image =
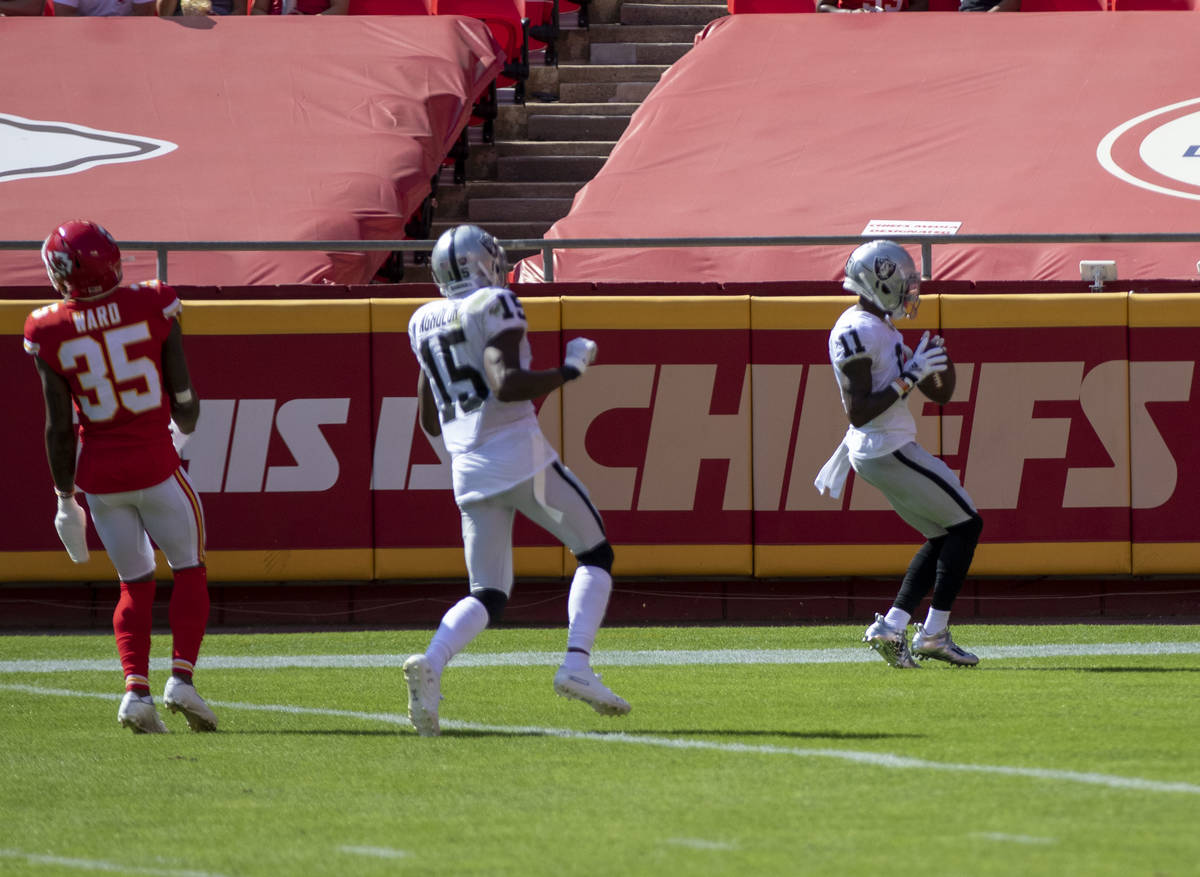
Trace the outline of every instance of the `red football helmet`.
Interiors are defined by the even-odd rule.
[[[120,249],[108,231],[94,222],[82,220],[71,220],[62,224],[45,239],[41,253],[51,284],[66,298],[89,298],[107,294],[119,285],[123,277]]]

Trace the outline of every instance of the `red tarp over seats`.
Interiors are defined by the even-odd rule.
[[[571,211],[548,231],[547,239],[860,235],[872,219],[961,223],[957,234],[1200,233],[1200,15],[1160,13],[1066,12],[1037,14],[739,15],[718,20],[666,74],[638,110],[601,171],[577,194]],[[555,281],[750,281],[835,279],[841,275],[849,247],[558,250]],[[1196,278],[1200,244],[953,245],[933,247],[933,278],[941,280],[1078,280],[1080,259],[1116,259],[1119,278]],[[540,255],[519,265],[522,282],[539,278]]]
[[[42,240],[60,221],[81,216],[104,224],[120,241],[359,240],[404,238],[404,223],[427,196],[443,158],[468,121],[473,103],[504,63],[486,24],[468,19],[407,16],[251,16],[160,19],[5,19],[0,41],[5,73],[0,79],[0,240]],[[183,253],[169,257],[171,282],[217,285],[305,282],[359,283],[369,281],[387,252],[352,253],[288,252]],[[37,252],[0,251],[0,284],[46,283]],[[153,255],[139,254],[125,274],[131,280],[154,276]],[[80,165],[90,156],[116,156],[122,160]],[[141,149],[148,158],[130,160]]]

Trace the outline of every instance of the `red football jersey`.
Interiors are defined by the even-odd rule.
[[[75,484],[86,493],[111,493],[142,489],[165,481],[181,463],[169,432],[170,407],[162,370],[162,346],[182,306],[173,289],[153,283],[122,287],[98,299],[69,299],[34,310],[24,324],[24,350],[37,356],[69,383],[79,422],[80,449]]]

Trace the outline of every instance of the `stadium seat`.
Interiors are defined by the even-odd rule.
[[[816,9],[814,0],[728,0],[727,8],[731,14],[750,13],[758,14],[781,13],[815,13]]]
[[[429,4],[429,0],[350,0],[348,14],[353,15],[432,15],[432,10]]]
[[[514,86],[514,102],[524,103],[525,82],[529,74],[529,19],[526,12],[525,0],[433,0],[432,8],[435,15],[460,15],[484,21],[489,27],[505,54],[506,63],[498,80],[499,87]]]
[[[560,0],[525,0],[526,13],[529,20],[530,52],[545,48],[545,57],[544,61],[547,66],[557,66],[556,41],[560,31]]]

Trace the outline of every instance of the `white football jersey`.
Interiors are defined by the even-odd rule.
[[[437,402],[443,438],[451,457],[455,497],[459,504],[500,493],[536,474],[557,459],[557,454],[542,435],[532,401],[501,402],[492,395],[484,377],[483,353],[490,340],[510,329],[528,330],[526,318],[518,297],[508,289],[494,287],[481,289],[465,297],[428,302],[416,311],[407,326],[411,345]],[[521,368],[529,368],[532,358],[528,337],[523,335],[519,351]]]
[[[863,310],[856,305],[843,312],[832,329],[828,344],[829,354],[845,407],[849,382],[842,370],[843,364],[860,359],[869,359],[871,367],[872,393],[882,390],[898,377],[908,354],[901,335],[889,318],[882,318]],[[897,399],[896,403],[862,427],[850,426],[844,440],[852,459],[866,459],[888,454],[916,439],[916,425],[906,400]]]

